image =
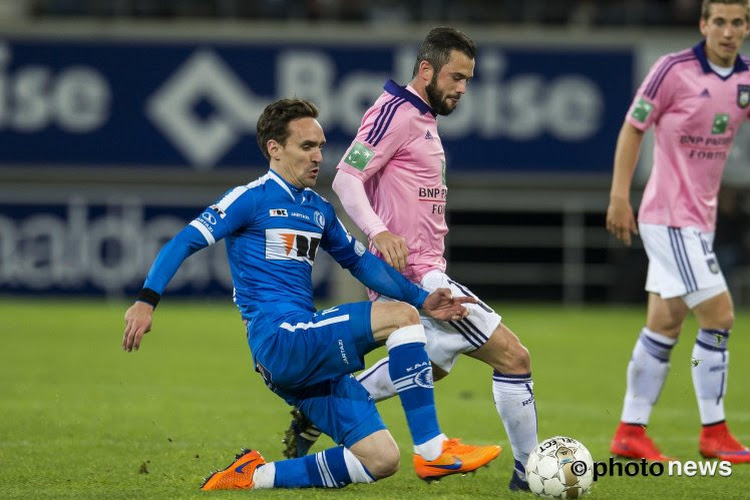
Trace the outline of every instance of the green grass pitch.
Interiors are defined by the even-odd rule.
[[[411,443],[398,400],[390,400],[378,406],[402,450],[402,467],[397,475],[372,485],[350,486],[341,490],[230,492],[201,493],[197,488],[210,471],[225,467],[242,446],[257,448],[270,460],[281,459],[281,438],[288,423],[289,407],[264,386],[259,376],[253,372],[241,322],[230,300],[220,303],[184,302],[166,299],[156,313],[154,331],[147,335],[140,352],[127,354],[120,349],[124,311],[129,304],[98,301],[36,301],[4,298],[0,304],[0,498],[289,498],[426,498],[508,498],[507,484],[513,461],[510,447],[492,402],[490,370],[481,363],[462,356],[450,377],[436,385],[436,395],[441,425],[446,433],[472,443],[498,442],[505,448],[500,458],[474,475],[450,477],[428,486],[414,476],[410,458]],[[620,414],[628,357],[644,319],[645,308],[600,307],[568,308],[553,305],[494,304],[531,352],[541,439],[560,434],[572,436],[586,444],[596,460],[608,461],[608,444]],[[701,460],[696,448],[699,422],[689,371],[695,323],[691,320],[673,354],[671,374],[651,421],[650,432],[665,453],[686,460]],[[587,497],[593,499],[709,498],[750,498],[750,465],[737,466],[730,477],[601,477]],[[750,349],[750,311],[740,311],[731,341],[731,376],[726,403],[729,421],[737,438],[750,443],[750,383],[747,378]],[[370,363],[384,355],[382,348],[369,356]],[[325,438],[313,450],[332,444]]]

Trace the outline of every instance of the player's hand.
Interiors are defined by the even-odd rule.
[[[631,206],[629,200],[621,198],[612,198],[608,207],[606,221],[606,229],[626,245],[630,247],[631,241],[631,235],[638,235],[638,230],[633,211]]]
[[[427,314],[435,319],[443,321],[458,321],[468,316],[469,312],[462,304],[471,303],[478,303],[477,299],[473,297],[461,297],[453,298],[451,290],[447,288],[439,288],[430,294],[423,303],[422,308]]]
[[[142,301],[136,301],[126,312],[124,317],[125,321],[125,329],[122,344],[123,350],[130,353],[133,349],[138,350],[143,336],[151,330],[154,307]]]
[[[409,250],[403,238],[388,231],[384,231],[377,234],[372,238],[372,242],[377,250],[380,252],[384,260],[390,265],[402,273],[405,269]]]

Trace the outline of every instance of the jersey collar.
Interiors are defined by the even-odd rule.
[[[289,183],[280,175],[273,170],[274,169],[269,169],[269,176],[278,184],[290,195],[293,200],[295,200],[295,194],[300,194],[308,188],[299,188]]]
[[[700,63],[704,73],[708,73],[713,72],[706,57],[705,48],[705,40],[703,40],[692,49]],[[749,69],[746,63],[742,59],[741,55],[738,53],[737,57],[736,57],[732,74],[738,72],[746,71]]]
[[[419,96],[413,93],[406,88],[399,85],[392,80],[388,80],[384,86],[384,90],[390,94],[404,99],[408,101],[418,109],[423,114],[430,112],[436,118],[436,114],[429,105],[422,100]]]

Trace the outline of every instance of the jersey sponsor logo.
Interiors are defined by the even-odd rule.
[[[750,85],[738,85],[737,92],[737,103],[740,108],[746,108],[750,103]]]
[[[265,256],[267,260],[293,260],[306,262],[311,265],[313,264],[321,239],[322,234],[285,228],[283,229],[266,229],[266,254]]]
[[[201,218],[207,222],[212,225],[215,225],[217,222],[216,218],[209,212],[203,212],[201,216]]]
[[[638,101],[631,115],[633,118],[644,124],[651,113],[653,109],[653,105],[641,97]]]
[[[269,212],[269,216],[272,217],[288,217],[288,213],[286,209],[270,209]]]
[[[314,216],[315,222],[322,230],[325,226],[325,221],[326,223],[325,216],[319,211],[315,211]]]
[[[357,140],[349,151],[344,161],[351,166],[363,172],[364,170],[374,155],[373,151]]]
[[[215,205],[211,205],[209,208],[213,210],[218,214],[221,219],[223,219],[227,216],[226,215],[225,211],[221,209],[218,205],[214,204]]]
[[[727,113],[717,113],[714,118],[711,131],[711,134],[721,134],[725,133],[729,121],[730,115]]]

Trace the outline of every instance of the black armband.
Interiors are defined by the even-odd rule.
[[[159,293],[149,288],[142,288],[138,293],[136,300],[152,305],[155,309],[161,297]]]

